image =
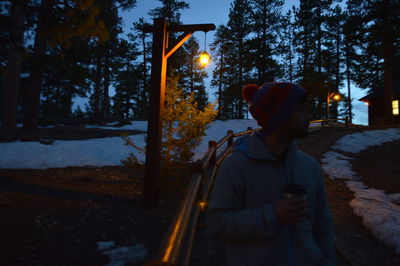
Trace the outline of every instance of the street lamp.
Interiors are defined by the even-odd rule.
[[[329,110],[330,100],[332,97],[334,101],[338,102],[342,99],[341,98],[340,94],[339,94],[335,92],[329,93],[329,91],[327,96],[326,103],[326,120],[330,119],[329,118]]]
[[[339,94],[335,94],[333,97],[334,100],[338,102],[339,100],[340,102],[341,96]]]
[[[151,74],[151,85],[149,107],[149,114],[148,123],[146,152],[145,173],[143,188],[143,203],[146,208],[155,208],[158,204],[159,193],[158,186],[160,174],[161,149],[162,131],[162,117],[164,106],[164,102],[167,68],[167,59],[197,31],[207,32],[216,28],[214,24],[171,25],[167,25],[166,18],[154,18],[154,25],[146,28],[145,31],[153,33],[153,48]],[[183,32],[171,46],[168,41],[171,32]]]

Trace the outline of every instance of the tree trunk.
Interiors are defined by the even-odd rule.
[[[218,115],[221,116],[222,106],[222,92],[223,76],[222,67],[224,63],[224,50],[223,52],[221,48],[220,66],[219,75],[218,92]]]
[[[22,59],[23,39],[24,27],[23,29],[24,15],[21,6],[15,2],[11,9],[11,14],[12,26],[10,35],[12,42],[7,57],[7,64],[4,83],[3,86],[3,119],[0,134],[0,139],[7,140],[12,140],[16,138],[17,105],[20,77],[21,65]]]
[[[143,30],[142,35],[143,55],[143,79],[142,98],[142,113],[141,117],[144,119],[146,119],[148,118],[148,114],[147,110],[148,108],[147,89],[147,78],[148,80],[147,73],[147,51],[145,37],[146,39],[146,34]]]
[[[292,58],[293,60],[292,49],[292,41],[293,43],[292,36],[292,30],[293,32],[291,21],[290,23],[290,18],[289,21],[290,25],[289,34],[289,47],[288,45],[289,53],[289,81],[292,82],[293,82],[293,65]]]
[[[32,60],[31,73],[27,90],[25,96],[25,104],[24,127],[24,132],[27,133],[34,132],[38,127],[38,122],[40,102],[40,93],[43,74],[45,68],[44,61],[42,60],[47,43],[44,26],[48,23],[47,18],[49,13],[50,5],[49,0],[43,0],[40,10],[38,25],[36,31]]]
[[[190,92],[193,93],[194,91],[194,72],[193,70],[194,66],[193,64],[194,58],[191,58],[190,61]]]
[[[303,56],[304,58],[302,64],[303,69],[302,70],[302,80],[304,83],[307,74],[308,62],[309,51],[308,38],[307,25],[304,25],[304,29],[303,42],[303,52],[304,52]]]
[[[340,75],[340,44],[341,46],[340,39],[340,34],[338,31],[336,38],[336,57],[335,82],[335,92],[338,93],[339,93]],[[338,116],[338,102],[335,101],[334,104],[334,118],[337,118]]]
[[[130,119],[129,115],[131,106],[130,101],[131,94],[129,93],[127,93],[123,96],[125,96],[124,109],[122,117],[127,120]],[[130,63],[130,59],[128,57],[127,59],[126,66],[128,73],[131,71]]]
[[[239,43],[239,73],[238,91],[242,92],[241,91],[241,90],[243,86],[243,55],[244,51],[243,46],[243,38],[240,38]],[[242,98],[240,93],[239,96],[238,100],[239,100],[237,108],[238,108],[238,113],[236,118],[241,119],[243,119],[243,103]]]
[[[258,83],[261,84],[265,82],[266,76],[266,60],[267,56],[266,51],[267,43],[266,45],[267,39],[267,13],[266,6],[267,8],[267,4],[264,0],[262,10],[263,8],[262,27],[261,48],[261,59],[259,59],[260,64],[259,65]]]
[[[352,101],[351,97],[350,78],[350,53],[349,48],[350,50],[349,44],[347,39],[346,44],[346,70],[348,94],[348,115],[349,123],[352,124]]]
[[[96,72],[95,76],[94,93],[93,91],[94,94],[93,99],[94,97],[93,108],[93,119],[97,122],[99,122],[100,118],[100,106],[101,86],[101,77],[102,67],[101,56],[99,55],[97,55],[96,62]]]
[[[103,95],[102,100],[103,98],[102,107],[102,119],[105,121],[107,121],[109,117],[109,94],[110,76],[108,54],[105,59],[104,70],[104,74]]]
[[[393,63],[392,59],[393,53],[393,39],[389,36],[385,35],[383,44],[384,46],[384,84],[385,106],[385,119],[389,125],[392,121],[393,116],[392,112],[393,90]]]
[[[384,30],[383,41],[384,63],[384,85],[385,117],[385,123],[390,125],[393,121],[392,107],[393,95],[393,36],[393,31],[391,30],[392,26],[389,20],[390,14],[389,0],[384,0],[383,3],[384,12],[383,13]]]

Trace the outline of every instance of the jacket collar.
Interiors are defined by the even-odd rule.
[[[262,139],[262,137],[259,132],[255,132],[251,134],[243,136],[236,140],[235,144],[234,149],[242,152],[246,154],[249,158],[262,160],[266,160],[272,163],[279,164],[279,162],[275,156],[270,150],[267,145]],[[285,165],[292,165],[294,160],[295,155],[297,150],[297,145],[293,140],[289,147],[289,149],[285,159]]]

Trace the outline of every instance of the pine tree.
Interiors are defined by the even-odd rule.
[[[183,46],[186,53],[186,64],[181,67],[178,75],[180,76],[179,87],[183,88],[185,95],[190,94],[194,94],[195,100],[197,103],[199,109],[202,110],[206,106],[208,98],[205,89],[204,79],[208,77],[207,73],[204,69],[204,67],[199,64],[198,60],[198,56],[200,53],[198,41],[192,36]]]
[[[282,76],[282,71],[276,58],[278,45],[277,34],[280,30],[279,26],[279,22],[281,19],[281,9],[283,5],[283,0],[253,0],[250,1],[252,13],[251,23],[252,22],[252,37],[249,43],[251,54],[249,59],[253,62],[256,73],[256,75],[253,79],[257,84],[261,84],[267,81],[278,81]]]
[[[109,120],[110,110],[110,106],[109,89],[114,78],[118,74],[120,65],[118,61],[119,59],[118,55],[119,35],[122,31],[122,19],[119,15],[118,10],[118,6],[122,4],[126,8],[131,8],[135,6],[136,1],[131,0],[127,1],[115,1],[97,0],[101,2],[102,9],[99,15],[108,31],[108,39],[104,41],[98,41],[93,43],[93,48],[94,56],[93,65],[94,65],[92,78],[93,82],[93,91],[90,102],[93,118],[96,122]]]
[[[339,5],[336,5],[328,14],[326,25],[327,34],[323,44],[326,48],[323,52],[322,65],[323,69],[325,70],[327,79],[326,84],[327,86],[331,86],[330,92],[340,93],[340,89],[343,85],[343,73],[342,69],[343,63],[343,58],[345,51],[343,46],[343,42],[344,36],[343,37],[344,23],[344,15]],[[338,114],[338,102],[334,101],[331,101],[330,111],[330,118],[337,118]]]
[[[358,22],[362,30],[359,36],[360,43],[358,48],[362,51],[356,59],[354,68],[356,73],[354,80],[359,87],[366,89],[370,92],[376,92],[383,89],[385,97],[385,119],[388,124],[392,120],[391,108],[393,93],[393,77],[398,76],[393,71],[397,69],[396,62],[396,52],[394,48],[400,39],[399,27],[400,19],[399,11],[400,5],[399,1],[393,0],[370,0],[364,1],[348,0],[348,8],[353,22]]]
[[[138,113],[138,119],[147,119],[148,115],[149,98],[149,94],[150,74],[151,50],[152,45],[151,41],[147,40],[148,33],[143,29],[151,25],[142,18],[141,17],[138,21],[133,24],[133,30],[137,33],[135,34],[129,33],[128,36],[131,41],[135,41],[136,39],[140,39],[141,47],[141,53],[143,60],[139,64],[139,68],[141,69],[140,76],[140,83],[141,90],[140,95],[140,99],[137,103]]]
[[[295,11],[295,23],[296,27],[295,42],[298,57],[296,82],[307,89],[310,97],[310,109],[314,119],[321,118],[326,108],[326,100],[328,93],[335,90],[335,79],[336,73],[332,73],[331,69],[337,69],[337,60],[330,61],[330,58],[335,58],[334,53],[335,50],[327,49],[333,42],[329,39],[328,22],[332,15],[331,7],[333,2],[332,0],[310,0],[308,1],[300,1],[300,6]]]
[[[137,118],[141,115],[140,104],[143,100],[141,96],[140,82],[141,78],[141,69],[139,65],[135,64],[136,59],[139,54],[136,43],[129,42],[123,39],[120,39],[116,51],[117,51],[115,61],[118,62],[118,71],[115,75],[113,82],[115,89],[115,94],[112,99],[113,101],[112,109],[113,119],[126,120],[133,118]]]
[[[172,24],[180,24],[180,18],[181,14],[180,11],[189,8],[189,4],[185,1],[173,0],[158,0],[163,5],[160,7],[158,7],[154,9],[149,12],[149,15],[154,18],[158,17],[162,17],[166,18],[169,23]]]
[[[79,1],[75,0],[67,1],[60,5],[55,0],[43,0],[38,11],[38,17],[37,26],[35,32],[35,39],[33,53],[32,57],[35,59],[32,61],[29,85],[25,96],[26,100],[24,124],[24,131],[29,132],[36,130],[38,126],[41,86],[43,77],[43,73],[46,68],[45,63],[41,60],[44,56],[49,43],[53,47],[60,44],[65,47],[69,46],[75,37],[91,37],[96,36],[104,40],[107,36],[106,31],[102,22],[96,19],[100,9],[100,6],[92,0]]]
[[[90,53],[86,41],[77,38],[72,41],[70,46],[66,47],[59,46],[52,48],[47,48],[46,55],[42,56],[42,61],[46,62],[41,80],[40,93],[41,97],[39,117],[46,122],[51,122],[55,123],[62,119],[67,119],[72,116],[73,97],[85,97],[90,85],[88,77],[89,75]],[[35,58],[31,58],[27,62],[30,68],[33,64],[31,62]]]
[[[176,25],[181,24],[180,18],[181,16],[181,11],[189,8],[189,4],[185,1],[175,0],[157,0],[163,5],[160,7],[158,7],[150,11],[149,14],[152,18],[166,18],[168,25]],[[180,69],[179,68],[185,64],[185,53],[183,47],[181,47],[168,59],[167,72],[167,76],[175,75],[175,71]],[[168,38],[170,43],[174,43],[178,38],[175,33],[170,33]]]
[[[242,98],[241,91],[243,86],[250,78],[250,66],[246,64],[246,57],[247,59],[249,48],[249,35],[251,31],[251,8],[249,0],[234,0],[231,6],[229,16],[228,25],[233,43],[234,54],[231,54],[233,61],[232,59],[230,66],[233,71],[231,73],[234,77],[234,82],[227,89],[235,96],[233,103],[234,109],[233,118],[244,119],[244,102]]]
[[[24,40],[23,35],[25,30],[24,26],[25,14],[24,10],[20,3],[15,2],[11,4],[9,13],[10,29],[9,37],[10,41],[7,53],[7,64],[5,67],[5,77],[3,83],[3,91],[2,96],[3,100],[2,121],[0,133],[0,139],[10,140],[15,138],[16,134],[17,112],[17,105],[19,90],[20,76],[22,61],[23,46]]]
[[[292,11],[288,10],[285,16],[283,16],[280,23],[279,38],[278,54],[282,56],[282,62],[284,67],[282,67],[283,75],[285,81],[294,82],[295,71],[294,62],[295,57],[294,44],[294,27]]]
[[[231,42],[229,38],[229,30],[225,25],[220,25],[217,29],[215,34],[214,41],[211,45],[211,50],[215,59],[215,64],[216,66],[213,71],[213,77],[211,83],[212,87],[216,87],[217,89],[216,95],[218,100],[218,119],[226,120],[232,116],[232,111],[231,106],[232,102],[232,95],[225,93],[226,89],[233,80],[232,75],[230,75],[228,61],[228,57],[232,49]]]
[[[202,138],[205,134],[205,131],[216,115],[215,107],[216,103],[207,105],[203,110],[199,110],[193,93],[186,96],[183,91],[178,85],[178,81],[179,77],[169,77],[167,81],[167,86],[165,100],[165,107],[163,115],[163,138],[161,154],[161,160],[162,174],[166,177],[173,175],[180,165],[188,163],[194,155],[194,150],[201,142]],[[132,153],[129,157],[122,161],[126,165],[132,167],[137,167],[142,164]],[[139,148],[136,144],[131,141],[127,135],[124,138],[126,144],[144,153],[144,149]]]
[[[245,104],[242,98],[241,91],[242,86],[251,81],[252,64],[248,59],[250,56],[250,47],[249,43],[251,30],[251,10],[250,1],[246,0],[234,0],[231,5],[227,26],[219,27],[216,34],[216,38],[213,44],[215,53],[223,60],[223,64],[218,63],[219,69],[213,73],[213,78],[212,85],[219,88],[218,92],[220,103],[220,116],[224,119],[233,118],[244,119],[245,108]]]
[[[346,100],[348,101],[346,105],[348,108],[348,112],[349,122],[351,125],[353,116],[352,107],[351,84],[353,82],[356,75],[354,70],[358,54],[357,53],[357,48],[361,42],[362,26],[359,22],[360,20],[354,16],[354,7],[348,2],[346,10],[344,14],[343,34],[344,50],[344,55],[345,71],[347,91],[347,95]]]
[[[191,159],[194,154],[194,150],[200,143],[207,127],[213,120],[216,114],[215,107],[216,104],[209,104],[203,108],[205,110],[199,110],[198,105],[195,99],[194,93],[190,93],[186,98],[182,89],[177,86],[178,77],[170,77],[167,83],[169,88],[166,91],[166,106],[163,118],[164,145],[165,146],[164,157],[169,162],[175,161],[185,163]]]

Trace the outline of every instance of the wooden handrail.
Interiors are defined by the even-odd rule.
[[[197,196],[197,190],[198,192],[200,187],[201,181],[201,174],[195,174],[192,178],[185,195],[177,212],[168,230],[167,234],[167,238],[165,239],[157,259],[160,264],[175,265],[178,263],[180,252],[185,236],[187,227]]]
[[[208,167],[213,160],[215,160],[216,151],[218,147],[217,148],[217,143],[214,141],[209,141],[209,147],[202,160],[201,161],[201,165],[203,169],[209,168]]]

